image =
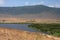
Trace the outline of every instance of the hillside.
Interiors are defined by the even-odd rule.
[[[45,23],[46,19],[48,21],[52,21],[50,20],[54,21],[58,20],[59,22],[60,18],[60,8],[55,8],[42,5],[36,5],[34,6],[26,6],[14,7],[0,7],[0,16],[1,20],[16,21],[17,20],[18,21],[23,20],[24,21],[28,20],[26,21],[32,20],[32,19],[37,21],[38,19],[39,21],[38,20],[39,23],[42,19]],[[8,19],[11,18],[10,20]],[[16,20],[13,20],[14,19]]]
[[[51,7],[48,7],[43,5],[35,5],[35,6],[20,6],[20,7],[0,7],[0,14],[7,14],[7,15],[17,15],[17,16],[20,15],[21,16],[21,15],[25,15],[26,16],[26,13],[27,15],[32,14],[38,16],[38,15],[44,17],[47,15],[51,14],[51,16],[55,17],[55,16],[59,18],[60,17],[60,8],[51,8]],[[36,14],[37,14],[37,15]],[[44,15],[45,15],[45,16]],[[47,16],[48,17],[48,16]]]
[[[54,37],[46,34],[33,32],[29,32],[20,30],[10,29],[4,28],[0,28],[0,40],[60,40],[60,37]]]

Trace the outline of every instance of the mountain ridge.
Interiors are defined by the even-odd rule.
[[[52,8],[52,7],[44,6],[44,5],[34,5],[34,6],[22,6],[22,7],[0,7],[0,14],[1,16],[0,17],[2,16],[4,16],[4,17],[7,16],[7,17],[10,17],[11,16],[11,17],[17,17],[20,18],[21,17],[21,18],[43,18],[44,19],[44,18],[49,18],[49,19],[51,18],[51,19],[60,19],[60,8]],[[9,15],[11,15],[9,16]],[[1,14],[2,14],[2,15]]]

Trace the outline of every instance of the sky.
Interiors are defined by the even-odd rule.
[[[59,7],[60,9],[60,0],[0,0],[0,8],[2,6],[3,7],[7,7],[20,6],[24,6],[37,5],[45,5],[51,7]]]

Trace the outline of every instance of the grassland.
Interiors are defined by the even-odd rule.
[[[60,40],[60,36],[59,38],[48,35],[46,35],[42,33],[35,32],[31,32],[20,30],[11,29],[5,28],[0,28],[0,40]]]
[[[27,27],[32,28],[34,29],[42,32],[47,34],[60,37],[60,24],[56,23],[53,23],[49,24],[31,24]]]

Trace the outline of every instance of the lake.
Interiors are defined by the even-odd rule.
[[[10,28],[19,30],[23,30],[33,32],[39,32],[36,30],[31,29],[33,28],[28,28],[28,25],[30,24],[0,24],[0,29],[1,27],[4,28]]]

